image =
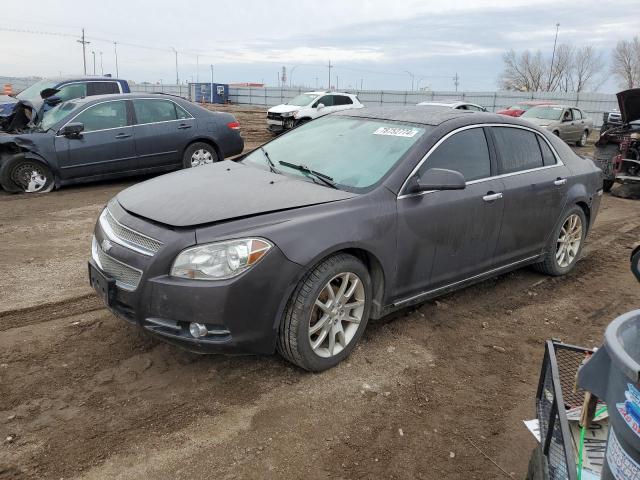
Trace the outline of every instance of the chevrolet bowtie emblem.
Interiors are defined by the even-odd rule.
[[[101,247],[102,249],[105,253],[110,251],[113,245],[112,244],[108,239],[103,239],[101,243]]]

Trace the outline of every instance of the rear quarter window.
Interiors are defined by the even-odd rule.
[[[88,82],[86,88],[88,96],[110,94],[115,94],[120,92],[117,82],[107,81],[109,82]]]
[[[523,129],[508,127],[492,127],[492,131],[495,139],[496,147],[499,153],[499,173],[502,174],[510,173],[542,167],[544,164],[541,149],[538,143],[537,135],[531,131]]]

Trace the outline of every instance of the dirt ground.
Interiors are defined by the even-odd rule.
[[[191,355],[155,340],[112,316],[92,293],[85,280],[91,233],[96,217],[108,199],[133,181],[71,187],[43,196],[0,195],[0,479],[8,479],[279,478],[292,479],[459,479],[524,478],[530,451],[536,444],[521,422],[534,416],[534,397],[545,340],[554,337],[579,345],[598,346],[605,327],[618,314],[638,307],[640,287],[629,272],[629,248],[640,240],[640,203],[607,195],[581,261],[567,277],[551,279],[525,268],[372,323],[352,356],[340,366],[318,375],[302,372],[277,357],[228,357]],[[263,109],[226,107],[237,113],[250,147],[266,140]]]

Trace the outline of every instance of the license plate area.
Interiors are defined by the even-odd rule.
[[[90,284],[108,306],[111,304],[115,295],[115,280],[107,276],[90,263],[88,265]]]

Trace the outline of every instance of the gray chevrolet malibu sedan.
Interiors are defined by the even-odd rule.
[[[279,137],[239,159],[165,175],[129,188],[111,200],[97,221],[89,266],[90,282],[116,315],[160,338],[193,351],[205,353],[278,353],[306,370],[320,371],[334,366],[350,354],[370,320],[528,264],[549,275],[563,275],[572,270],[599,208],[602,184],[601,171],[552,134],[524,121],[488,113],[464,112],[436,106],[350,110],[315,120]]]

